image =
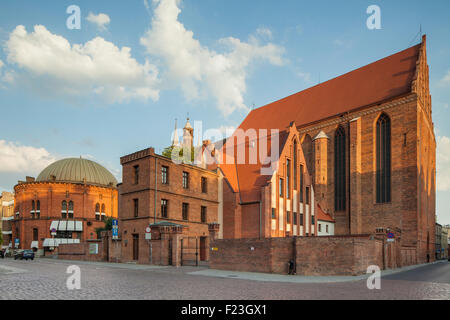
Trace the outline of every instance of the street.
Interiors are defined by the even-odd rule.
[[[188,300],[243,299],[273,299],[280,300],[305,299],[450,299],[450,262],[441,262],[389,275],[381,275],[381,290],[368,290],[366,284],[366,279],[358,278],[352,281],[352,277],[336,277],[328,283],[326,278],[316,277],[311,278],[312,283],[308,283],[308,277],[288,276],[257,274],[253,275],[257,280],[242,279],[250,275],[190,267],[179,268],[123,264],[118,264],[54,260],[56,259],[36,259],[32,261],[23,261],[3,258],[0,262],[0,299],[12,300],[21,299],[86,299],[90,300],[101,299],[184,299]],[[65,273],[70,265],[79,265],[81,273],[81,290],[69,290],[65,284],[71,274]]]

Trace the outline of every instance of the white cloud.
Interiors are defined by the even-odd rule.
[[[263,37],[263,38],[271,40],[273,38],[272,31],[269,29],[265,27],[261,27],[256,30],[256,34]]]
[[[301,78],[304,82],[309,84],[310,83],[312,82],[311,74],[306,72],[299,71],[295,74],[300,78]]]
[[[91,12],[90,12],[87,17],[86,20],[96,25],[97,25],[98,29],[102,31],[106,30],[107,28],[107,26],[110,22],[111,21],[109,16],[108,15],[103,13],[98,13],[100,14],[96,15]]]
[[[450,190],[450,138],[445,136],[438,136],[437,139],[436,165],[437,169],[437,191],[446,191]]]
[[[449,85],[450,83],[450,69],[441,81],[442,84],[445,85]]]
[[[141,44],[145,46],[149,55],[162,59],[168,78],[168,82],[181,86],[187,100],[202,99],[210,97],[215,98],[218,108],[227,116],[237,109],[249,110],[244,102],[244,95],[246,91],[246,80],[248,76],[248,66],[256,60],[264,60],[274,65],[282,65],[284,62],[283,58],[284,48],[271,43],[261,44],[257,37],[251,36],[247,42],[231,37],[221,39],[217,42],[223,49],[222,54],[215,51],[197,41],[192,31],[186,29],[178,19],[180,12],[179,6],[180,0],[154,0],[153,3],[157,5],[154,11],[151,27],[141,39]]]
[[[83,96],[95,94],[112,103],[137,98],[145,100],[151,99],[159,100],[158,77],[157,68],[147,61],[143,64],[139,64],[131,55],[131,49],[127,47],[120,48],[100,37],[95,38],[83,44],[70,44],[68,40],[61,36],[51,33],[44,26],[36,25],[33,32],[28,33],[23,25],[18,25],[6,42],[5,48],[8,62],[18,65],[25,73],[21,76],[22,83],[28,83],[35,88],[48,91],[54,94],[67,94],[71,96]]]
[[[4,140],[0,140],[0,172],[12,172],[28,174],[37,174],[50,164],[54,162],[57,159],[44,148],[37,148],[29,146],[22,146],[12,142],[8,142]]]

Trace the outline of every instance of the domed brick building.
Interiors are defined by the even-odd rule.
[[[118,217],[118,201],[117,180],[107,169],[95,162],[80,157],[60,160],[50,165],[41,172],[37,178],[27,177],[25,181],[19,181],[15,188],[15,203],[14,218],[12,228],[13,248],[40,250],[40,253],[51,251],[61,243],[78,243],[91,239],[97,239],[95,228],[104,227],[104,220],[108,217]]]

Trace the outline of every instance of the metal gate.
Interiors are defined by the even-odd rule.
[[[196,237],[183,237],[180,242],[181,252],[181,265],[184,266],[198,266],[199,264],[199,239]]]

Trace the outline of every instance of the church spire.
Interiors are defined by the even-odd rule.
[[[177,119],[175,119],[175,127],[174,131],[173,136],[172,146],[179,146],[179,142],[177,130]]]

